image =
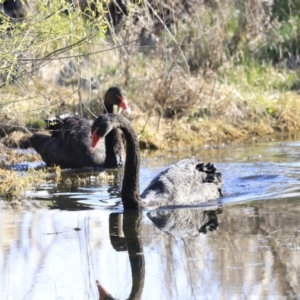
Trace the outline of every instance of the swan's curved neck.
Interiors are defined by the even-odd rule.
[[[120,166],[124,165],[124,149],[122,141],[122,138],[120,130],[116,129],[115,129],[110,132],[109,132],[105,138],[105,147],[106,151],[105,162],[105,167],[110,168],[120,167]],[[105,98],[104,104],[104,108],[103,112],[104,114],[108,113],[112,113],[117,110],[115,105],[110,104]]]
[[[111,104],[108,100],[105,99],[104,101],[103,114],[110,113],[117,113],[117,109],[118,110],[116,105]]]
[[[105,162],[105,167],[109,168],[113,168],[123,166],[124,164],[124,148],[122,140],[122,138],[120,130],[116,129],[114,129],[106,135],[105,140],[105,147],[106,151]]]
[[[123,183],[121,193],[122,200],[124,209],[137,209],[141,208],[141,203],[139,189],[139,179],[140,157],[140,152],[138,140],[137,136],[129,123],[128,124],[121,122],[118,127],[123,131],[126,141],[127,146],[126,153],[126,159],[124,172]]]

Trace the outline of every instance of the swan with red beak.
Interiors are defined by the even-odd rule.
[[[126,156],[123,181],[121,192],[121,196],[124,209],[154,209],[160,207],[185,205],[195,205],[216,199],[222,196],[222,188],[223,184],[222,175],[213,164],[209,163],[205,164],[197,159],[191,158],[184,159],[169,167],[154,177],[142,194],[139,191],[139,179],[140,157],[139,141],[134,129],[128,120],[122,116],[117,114],[102,114],[94,122],[92,126],[93,140],[92,149],[97,145],[97,141],[104,138],[106,139],[112,131],[117,129],[122,131],[126,140]]]
[[[112,131],[102,142],[98,144],[97,148],[90,152],[91,144],[91,125],[89,120],[78,116],[69,116],[64,118],[59,117],[59,121],[51,130],[52,135],[38,134],[33,134],[30,139],[31,145],[41,156],[44,162],[49,166],[59,166],[62,168],[78,168],[89,167],[114,168],[123,166],[125,161],[125,156],[122,135],[119,130]],[[117,107],[125,110],[130,113],[130,111],[124,91],[120,86],[113,86],[106,91],[103,104],[103,114],[117,112]],[[93,134],[93,145],[96,146],[97,142]]]
[[[127,97],[126,99],[125,92],[121,89],[119,89],[119,91],[114,90],[113,92],[117,93],[116,96],[119,100],[119,101],[120,102],[115,104],[117,105],[123,109],[123,110],[129,114],[131,114],[131,110],[128,104]],[[92,153],[94,152],[97,145],[100,140],[99,136],[97,134],[98,127],[92,131],[92,140],[90,150],[91,154]]]

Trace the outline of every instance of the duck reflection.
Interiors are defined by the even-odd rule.
[[[119,213],[111,213],[109,217],[109,227],[111,246],[117,251],[128,251],[131,270],[132,282],[132,287],[128,299],[140,299],[143,291],[145,276],[145,262],[143,250],[143,245],[141,237],[141,227],[142,211],[124,211],[123,214]],[[216,230],[219,226],[218,219],[218,215],[222,213],[222,209],[218,207],[215,209],[192,208],[176,209],[160,209],[148,212],[147,215],[157,228],[165,232],[178,237],[185,236],[194,236]],[[100,300],[109,300],[116,299],[106,291],[106,289],[96,280]]]
[[[213,231],[217,229],[219,225],[218,219],[218,215],[222,213],[222,207],[218,207],[214,209],[185,208],[171,209],[160,209],[148,212],[147,215],[157,228],[167,233],[177,237],[188,236],[196,236],[202,233],[206,234],[208,230],[209,231]]]

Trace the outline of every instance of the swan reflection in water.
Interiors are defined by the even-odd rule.
[[[122,214],[116,213],[110,214],[109,220],[109,224],[110,238],[112,246],[116,251],[128,251],[128,253],[131,269],[132,281],[132,285],[131,292],[128,299],[140,299],[143,291],[145,275],[145,261],[144,259],[142,242],[140,238],[140,234],[141,220],[142,216],[141,212],[136,210],[128,211],[123,213],[123,220],[121,218]],[[117,299],[112,297],[98,281],[96,281],[99,293],[99,300],[106,300]],[[120,223],[123,221],[122,228],[125,237],[120,236]]]
[[[218,220],[218,214],[222,213],[222,209],[218,207],[214,209],[205,210],[193,208],[171,209],[160,209],[151,211],[147,213],[147,215],[157,228],[176,237],[180,237],[189,236],[193,237],[198,235],[201,233],[207,234],[207,231],[213,231],[217,229],[219,225]]]
[[[141,236],[141,228],[142,212],[137,210],[129,210],[122,213],[111,213],[109,219],[109,227],[111,244],[115,251],[128,251],[128,254],[131,268],[132,286],[128,299],[140,299],[142,295],[145,278],[145,261]],[[216,231],[219,225],[218,219],[218,215],[222,213],[221,207],[205,207],[205,209],[199,208],[158,209],[147,213],[148,218],[154,223],[156,227],[164,232],[172,235],[176,237],[192,236],[194,237],[202,233],[206,235],[208,231]],[[111,300],[115,299],[97,280],[96,282],[99,293],[99,300]],[[122,235],[123,230],[124,238]]]

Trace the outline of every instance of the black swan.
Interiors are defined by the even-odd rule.
[[[124,163],[124,149],[122,139],[122,133],[118,130],[114,130],[106,136],[105,140],[101,144],[93,153],[90,152],[91,134],[91,124],[87,119],[75,116],[62,119],[61,122],[53,126],[52,136],[40,134],[35,134],[30,137],[30,141],[32,146],[40,155],[45,163],[49,166],[55,165],[64,168],[102,167],[111,168],[122,166]],[[126,110],[129,110],[124,90],[116,86],[108,89],[104,98],[104,113],[113,111],[114,104]]]
[[[125,167],[121,195],[124,209],[130,209],[155,208],[164,206],[189,205],[193,205],[216,199],[222,195],[221,189],[223,184],[221,173],[217,171],[213,164],[209,163],[205,165],[201,162],[195,159],[184,159],[166,169],[156,176],[140,196],[139,191],[139,177],[140,157],[138,140],[133,128],[128,120],[120,115],[114,114],[106,114],[98,117],[92,125],[92,135],[91,152],[96,150],[98,141],[106,136],[110,131],[118,128],[123,131],[126,141],[127,146]]]

